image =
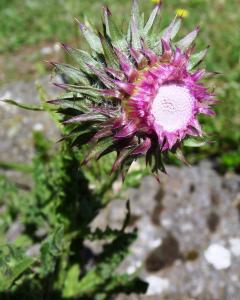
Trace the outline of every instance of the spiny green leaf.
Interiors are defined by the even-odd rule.
[[[140,17],[138,0],[133,0],[131,17],[130,21],[131,35],[131,41],[132,47],[136,49],[140,49],[141,47],[141,38],[140,34],[143,29],[141,31],[140,24]]]
[[[208,142],[209,141],[205,141],[192,138],[187,138],[189,139],[184,140],[183,144],[185,145],[183,146],[190,147],[200,147],[206,145]]]
[[[133,0],[132,3],[131,19],[135,22],[138,30],[141,30],[140,25],[141,25],[141,21],[140,18],[141,20],[139,5],[139,1],[137,0]]]
[[[203,60],[206,55],[208,51],[209,47],[195,54],[191,55],[190,60],[188,66],[188,70],[191,70],[199,64]]]
[[[12,245],[6,245],[8,250],[4,250],[1,246],[0,253],[0,260],[1,264],[0,275],[0,290],[1,292],[5,291],[9,291],[10,288],[19,277],[21,275],[32,266],[32,265],[35,261],[32,257],[28,257],[24,254],[22,249],[13,247]]]
[[[116,55],[115,54],[111,44],[107,37],[100,36],[103,49],[106,62],[109,67],[118,68],[119,68],[119,63]]]
[[[197,28],[193,30],[193,31],[188,34],[183,38],[176,43],[176,47],[178,47],[183,50],[186,50],[193,42],[197,36],[199,32],[199,28],[197,26]]]
[[[75,264],[69,269],[64,282],[63,295],[65,299],[65,297],[68,298],[72,297],[75,295],[77,288],[78,290],[79,283],[80,269],[78,265],[76,264]]]
[[[114,240],[111,244],[106,246],[103,254],[99,257],[99,261],[98,265],[90,270],[79,282],[78,288],[75,291],[74,296],[79,296],[90,295],[94,293],[100,286],[104,286],[114,280],[113,273],[122,260],[128,253],[128,248],[133,241],[137,238],[135,233],[128,233],[126,234],[122,234]],[[118,249],[118,251],[115,250]]]
[[[98,89],[96,89],[93,87],[84,85],[68,84],[55,84],[55,85],[64,89],[69,92],[76,93],[82,96],[82,97],[87,96],[89,96],[99,98],[99,94]]]
[[[101,154],[111,146],[113,142],[112,137],[108,138],[106,138],[102,140],[98,141],[98,143],[97,144],[93,146],[92,150],[90,150],[90,152],[87,156],[84,161],[85,162],[89,161],[91,158],[100,156]]]
[[[100,54],[104,52],[103,51],[100,39],[99,38],[92,30],[83,24],[80,24],[81,32],[82,30],[83,35],[88,43],[91,49]]]
[[[161,37],[162,38],[168,41],[172,40],[177,34],[181,26],[182,20],[183,19],[177,16],[176,16],[168,26],[164,29],[160,35]]]
[[[156,17],[157,17],[160,7],[158,4],[153,10],[144,28],[144,35],[147,35],[148,33],[151,29],[154,23]]]
[[[93,74],[91,70],[87,67],[87,64],[89,64],[93,65],[97,67],[102,67],[100,63],[93,58],[90,54],[85,51],[78,49],[72,48],[68,46],[64,45],[64,47],[67,51],[73,58],[79,66],[80,69],[84,72],[88,74]]]
[[[178,159],[187,165],[189,165],[189,164],[184,156],[184,155],[181,149],[179,148],[177,149],[176,150],[175,154],[177,158]]]
[[[16,106],[23,109],[35,111],[44,111],[44,109],[42,107],[28,104],[16,102],[16,101],[10,99],[6,99],[4,100],[0,100],[0,101],[5,102],[12,105]]]
[[[86,121],[100,121],[105,119],[105,117],[104,116],[100,114],[96,114],[95,112],[93,113],[90,112],[90,113],[83,114],[75,116],[70,119],[66,120],[64,123],[68,124],[69,123],[88,122]]]
[[[111,13],[107,6],[105,6],[104,5],[103,10],[104,24],[103,24],[105,28],[104,27],[106,35],[109,37],[111,37],[109,25],[109,16],[111,16]]]
[[[126,51],[128,47],[127,42],[124,35],[120,29],[113,20],[113,17],[111,16],[109,16],[109,27],[111,39],[111,42],[115,47],[124,52],[126,52]]]
[[[171,39],[174,39],[175,35],[176,36],[180,29],[182,22],[182,18],[180,18],[178,17],[175,22],[172,28],[171,35]]]
[[[53,64],[57,70],[59,74],[63,74],[67,76],[68,78],[68,79],[72,80],[76,83],[80,83],[88,85],[89,84],[89,80],[87,78],[85,74],[76,68],[72,67],[71,65],[54,63]]]
[[[51,116],[53,121],[54,121],[56,125],[60,130],[65,130],[60,122],[60,118],[58,114],[54,111],[52,106],[48,103],[47,104],[48,96],[46,92],[46,91],[41,84],[37,83],[36,82],[36,87],[38,94],[40,98],[41,104],[44,110],[44,111],[48,112],[50,116]]]
[[[57,257],[61,255],[63,249],[64,243],[64,234],[63,227],[59,227],[44,241],[41,247],[40,252],[41,250],[42,275],[46,275],[54,271],[55,266]]]
[[[85,98],[77,99],[71,98],[73,99],[62,99],[52,100],[51,103],[53,104],[57,104],[58,106],[57,110],[61,112],[62,109],[65,108],[70,108],[76,110],[76,115],[78,112],[78,114],[87,112],[90,110],[89,108],[93,101],[90,101]]]

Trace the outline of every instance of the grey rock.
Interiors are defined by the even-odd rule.
[[[33,155],[32,140],[32,136],[33,130],[43,130],[46,136],[57,140],[58,132],[54,123],[50,118],[48,113],[36,111],[30,111],[22,109],[4,102],[0,101],[0,112],[1,126],[0,137],[1,141],[0,148],[0,161],[25,162],[29,160]],[[11,99],[21,103],[40,105],[40,96],[37,89],[37,85],[41,86],[46,93],[47,99],[51,99],[57,95],[59,95],[61,91],[55,87],[50,82],[50,78],[46,78],[40,79],[36,82],[19,82],[10,84],[5,86],[0,89],[0,100],[9,99]],[[57,81],[61,80],[60,78],[55,80]]]
[[[209,161],[204,161],[196,166],[179,168],[172,166],[167,167],[168,176],[163,175],[160,186],[152,176],[144,178],[139,189],[130,189],[125,197],[130,199],[131,209],[135,220],[130,229],[136,226],[139,230],[138,238],[131,247],[131,254],[127,257],[118,270],[118,272],[138,273],[141,278],[147,280],[153,276],[151,291],[156,291],[156,296],[151,295],[143,296],[120,296],[117,300],[146,299],[166,299],[227,300],[239,300],[240,282],[240,260],[238,255],[239,227],[239,213],[238,209],[240,192],[239,185],[240,176],[234,174],[218,175]],[[125,201],[117,200],[110,203],[98,218],[98,224],[106,224],[119,229],[124,217]],[[205,253],[209,249],[224,249],[224,255],[222,255],[223,251],[217,253],[220,265],[216,267],[206,259]],[[223,262],[224,256],[229,261]],[[160,281],[153,279],[157,276]]]
[[[6,234],[6,241],[9,242],[14,242],[19,235],[23,232],[25,228],[24,225],[17,220],[13,223],[11,225]]]
[[[48,113],[39,111],[31,111],[19,108],[13,105],[0,101],[0,118],[1,122],[0,139],[1,140],[0,147],[0,162],[22,163],[26,163],[30,162],[34,154],[33,139],[33,131],[43,131],[46,137],[54,141],[57,141],[59,137],[59,133],[53,121],[50,117]],[[17,82],[1,87],[0,92],[0,100],[11,99],[20,103],[40,105],[40,97],[37,86],[41,87],[46,95],[47,100],[55,97],[61,93],[60,89],[56,88],[53,84],[50,83],[51,79],[47,77],[38,80],[37,82]],[[9,171],[5,173],[20,184],[28,184],[31,179],[26,176],[19,176],[18,172],[13,171]],[[61,78],[56,78],[55,81],[60,82]]]

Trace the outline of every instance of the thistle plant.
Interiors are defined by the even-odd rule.
[[[214,96],[200,80],[213,74],[197,68],[206,55],[208,48],[194,54],[194,41],[200,32],[198,27],[178,41],[174,41],[182,22],[182,16],[178,14],[166,29],[160,30],[158,18],[161,7],[161,1],[157,1],[155,7],[146,22],[139,10],[138,0],[134,0],[128,29],[125,33],[115,24],[113,16],[107,7],[103,7],[103,32],[97,32],[88,26],[78,23],[83,35],[90,47],[89,53],[66,45],[62,45],[76,62],[76,66],[53,63],[57,70],[68,78],[67,84],[56,84],[66,90],[66,94],[61,98],[49,101],[58,105],[58,111],[63,114],[63,122],[70,130],[68,137],[73,138],[73,144],[79,147],[86,143],[90,146],[88,154],[84,160],[84,164],[94,157],[99,158],[111,152],[117,153],[112,169],[114,171],[120,168],[124,178],[133,161],[141,156],[145,156],[147,165],[151,166],[152,171],[157,177],[159,171],[164,171],[163,155],[170,152],[183,159],[181,149],[188,137],[203,137],[204,133],[198,120],[198,114],[215,115],[211,107],[216,101]]]

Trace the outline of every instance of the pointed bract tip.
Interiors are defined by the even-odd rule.
[[[78,21],[79,26],[81,31],[85,31],[87,28],[85,24],[83,23],[81,23]]]
[[[45,101],[50,104],[60,104],[61,103],[61,99],[53,99]]]
[[[60,43],[61,47],[66,50],[68,50],[72,47],[64,43]]]
[[[64,84],[53,82],[53,85],[62,89],[66,89],[67,88]]]
[[[129,94],[130,95],[133,91],[135,89],[135,85],[130,83],[124,82],[118,80],[114,80],[114,82],[121,90],[127,94]]]
[[[111,12],[107,5],[105,5],[101,8],[103,9],[103,13],[107,15],[107,16],[111,16]]]
[[[198,25],[195,29],[197,32],[198,34],[200,31],[200,25]]]
[[[48,61],[48,63],[55,67],[57,66],[57,63],[52,61]]]
[[[169,43],[166,39],[162,38],[161,39],[162,46],[163,50],[163,53],[169,51],[171,48]]]

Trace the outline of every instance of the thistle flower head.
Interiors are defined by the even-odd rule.
[[[56,68],[68,78],[68,83],[60,86],[67,91],[65,96],[52,102],[59,105],[60,112],[64,114],[64,124],[71,124],[71,134],[74,138],[73,145],[80,146],[87,142],[90,146],[90,151],[84,162],[88,161],[94,157],[98,158],[112,151],[116,151],[117,157],[113,167],[113,171],[120,167],[125,174],[132,162],[141,155],[146,155],[146,162],[152,166],[152,171],[157,174],[159,170],[164,171],[161,154],[169,152],[178,153],[185,139],[191,136],[197,137],[203,135],[198,119],[199,114],[214,115],[210,107],[215,102],[214,95],[210,93],[200,80],[210,74],[204,70],[196,68],[207,53],[207,48],[193,55],[193,43],[199,32],[198,27],[178,41],[174,41],[183,19],[178,14],[166,29],[160,31],[155,22],[160,12],[160,0],[155,6],[148,20],[145,21],[139,11],[138,1],[134,0],[128,30],[125,34],[116,25],[110,11],[106,6],[103,10],[103,32],[98,34],[92,29],[80,23],[80,28],[91,49],[90,53],[64,45],[65,50],[75,59],[76,66],[55,64]]]

